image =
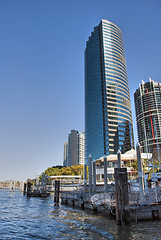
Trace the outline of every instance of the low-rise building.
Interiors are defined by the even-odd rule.
[[[121,154],[122,167],[127,167],[127,170],[129,177],[134,175],[135,173],[135,172],[132,167],[131,164],[133,161],[137,160],[137,155],[136,150],[132,149],[131,150],[126,152],[125,154]],[[107,176],[109,180],[113,180],[114,178],[114,168],[117,167],[117,158],[118,158],[117,154],[112,154],[107,156]],[[97,170],[96,168],[96,173],[97,181],[102,181],[104,178],[104,157],[99,158],[101,159],[96,160]],[[152,154],[150,153],[141,153],[141,156],[142,160],[150,160],[152,156]]]

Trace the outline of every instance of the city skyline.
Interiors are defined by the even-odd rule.
[[[85,55],[85,147],[86,161],[88,164],[88,157],[90,153],[95,160],[105,155],[114,154],[119,150],[124,153],[134,148],[133,129],[130,98],[125,55],[122,32],[116,24],[107,20],[102,19],[99,25],[95,26],[86,44]]]
[[[126,0],[120,1],[116,0],[112,1],[83,1],[79,2],[73,1],[60,1],[58,2],[38,0],[25,2],[16,0],[12,1],[0,1],[0,20],[1,24],[0,31],[0,47],[1,55],[0,59],[1,69],[0,73],[1,85],[0,91],[1,103],[1,113],[0,124],[1,128],[0,141],[0,161],[1,165],[0,176],[0,180],[5,180],[9,179],[18,180],[25,180],[28,178],[34,178],[48,167],[62,164],[63,154],[63,145],[66,140],[66,136],[71,129],[78,129],[84,132],[84,50],[87,39],[94,26],[98,25],[101,19],[107,19],[113,22],[122,30],[124,38],[125,55],[126,59],[134,127],[135,143],[137,142],[136,133],[136,126],[133,93],[138,87],[142,79],[145,81],[149,76],[161,83],[160,63],[161,61],[161,50],[160,46],[161,38],[161,33],[159,30],[161,26],[161,17],[160,12],[161,6],[161,2],[157,0],[153,1],[149,0],[130,2]]]

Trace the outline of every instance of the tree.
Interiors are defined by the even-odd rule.
[[[82,165],[76,165],[69,167],[57,166],[53,166],[46,169],[43,173],[44,173],[49,176],[53,176],[68,175],[72,175],[74,176],[81,175],[83,179],[84,171],[84,166]]]

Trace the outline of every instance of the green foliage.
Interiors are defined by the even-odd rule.
[[[76,165],[74,166],[69,167],[57,166],[53,166],[48,168],[43,172],[48,176],[54,176],[67,175],[71,175],[75,176],[80,175],[83,177],[84,167],[83,165]]]
[[[132,160],[130,164],[130,160],[128,163],[127,161],[127,167],[132,167],[135,172],[134,176],[135,174],[137,177],[138,173],[138,165],[137,160],[133,160],[133,162]],[[147,168],[148,164],[146,159],[144,159],[142,160],[143,168],[144,173],[147,172]]]

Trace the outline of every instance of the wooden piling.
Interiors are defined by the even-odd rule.
[[[28,181],[27,184],[27,197],[30,197],[31,191],[31,182]]]
[[[59,200],[60,188],[60,180],[55,180],[55,187],[54,198],[54,202],[57,204],[59,204]]]
[[[107,179],[107,158],[108,157],[104,156],[104,190],[106,194],[108,190]]]
[[[75,200],[71,200],[73,208],[75,207]]]
[[[97,192],[96,191],[96,162],[94,159],[93,164],[93,193]]]
[[[82,201],[81,205],[81,209],[84,210],[84,201]]]
[[[122,167],[121,158],[121,153],[120,149],[118,149],[117,154],[117,167],[120,168]]]
[[[89,196],[91,196],[92,192],[92,156],[90,153],[89,158]]]
[[[87,166],[88,165],[84,164],[84,193],[86,193],[87,189]]]
[[[137,156],[138,170],[139,184],[139,189],[141,194],[143,194],[144,186],[143,170],[141,159],[141,152],[140,145],[138,142],[136,146]]]
[[[128,187],[127,169],[128,168],[115,168],[114,171],[115,169],[114,175],[115,173],[115,183],[116,201],[116,216],[117,224],[122,225],[127,224],[131,222],[130,216],[129,205]]]
[[[24,196],[26,193],[26,183],[24,183],[24,187],[23,192]]]

